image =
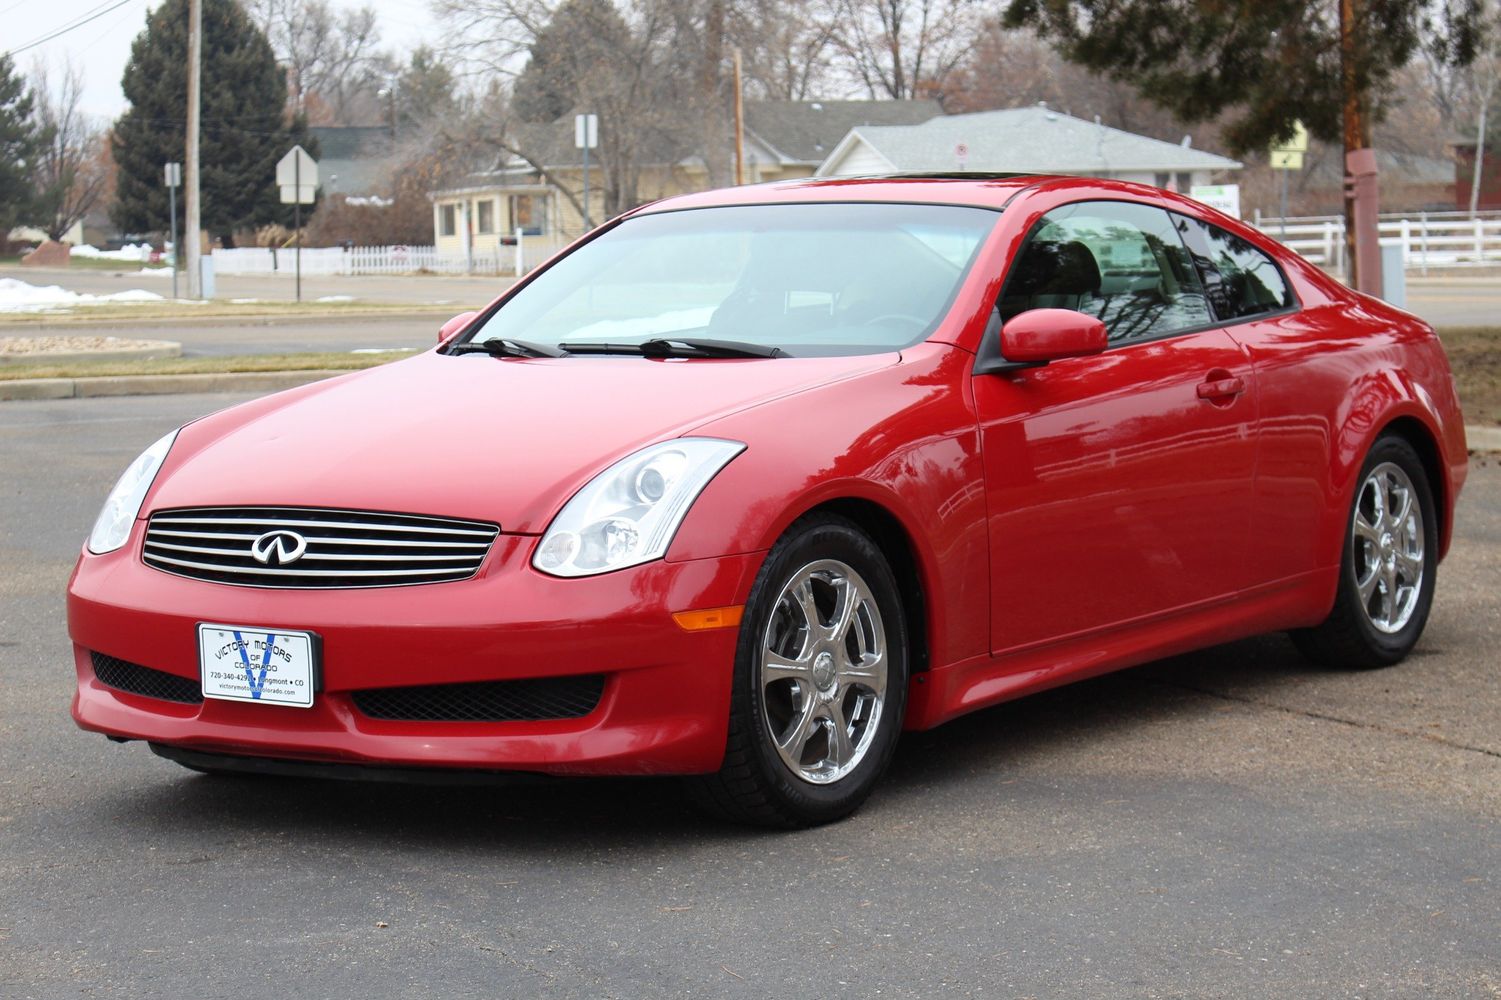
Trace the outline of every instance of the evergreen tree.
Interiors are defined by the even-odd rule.
[[[308,133],[305,119],[285,122],[286,80],[263,33],[251,22],[237,0],[202,0],[202,44],[200,161],[201,219],[204,229],[233,245],[233,233],[268,223],[292,224],[293,206],[280,204],[274,175],[276,162],[296,143],[316,157],[318,152]],[[121,85],[131,106],[116,124],[112,141],[118,172],[117,200],[111,213],[115,223],[127,232],[157,232],[167,230],[168,194],[162,179],[164,162],[185,160],[188,0],[167,0],[148,16],[146,30],[135,39]],[[179,191],[178,208],[181,214],[184,200]]]
[[[1347,94],[1343,90],[1339,0],[1223,0],[1209,4],[1194,0],[1007,0],[1004,17],[1011,27],[1029,26],[1057,40],[1068,59],[1133,85],[1141,94],[1191,123],[1228,115],[1224,137],[1236,154],[1266,149],[1277,140],[1290,138],[1298,120],[1316,137],[1339,145]],[[1481,24],[1480,0],[1357,0],[1352,42],[1355,104],[1368,134],[1370,121],[1381,117],[1388,102],[1398,98],[1394,78],[1423,43],[1442,59],[1461,65],[1473,57]]]
[[[436,52],[425,46],[420,46],[411,53],[408,66],[398,77],[399,114],[403,129],[427,126],[452,116],[459,108],[455,94],[455,81],[452,71],[437,59]]]
[[[32,206],[32,164],[38,144],[38,128],[34,116],[34,100],[8,54],[0,54],[0,242],[4,242],[6,234],[18,223],[29,221],[28,214]]]
[[[574,110],[590,88],[588,79],[608,75],[621,60],[631,60],[637,48],[626,23],[611,0],[566,0],[555,11],[549,23],[539,31],[529,50],[530,57],[514,85],[512,107],[519,120],[531,122],[551,122]]]

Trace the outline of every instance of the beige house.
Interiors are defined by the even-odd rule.
[[[574,202],[582,203],[583,177],[582,152],[574,146],[572,117],[543,125],[525,125],[518,128],[515,143],[545,168],[546,178],[528,161],[514,155],[492,170],[472,174],[456,186],[432,192],[435,244],[438,254],[482,259],[510,257],[510,242],[520,230],[530,263],[566,244],[584,231],[583,217]],[[812,176],[840,142],[855,127],[917,124],[942,114],[935,101],[748,101],[745,105],[746,180],[751,183]],[[707,169],[698,156],[648,165],[642,170],[637,193],[643,202],[709,188]],[[590,164],[590,217],[595,225],[604,220],[603,171]],[[565,197],[557,187],[564,186],[573,197]]]

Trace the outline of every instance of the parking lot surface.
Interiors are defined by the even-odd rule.
[[[789,834],[741,830],[701,818],[667,781],[554,782],[492,789],[199,777],[149,753],[75,730],[66,712],[73,679],[63,603],[67,574],[105,492],[127,462],[164,431],[239,397],[173,396],[0,404],[0,997],[17,997],[1400,997],[1501,996],[1501,482],[1495,460],[1475,460],[1427,636],[1406,665],[1374,673],[1331,673],[1307,666],[1281,635],[1239,642],[1005,705],[903,740],[888,778],[860,814],[835,826]]]

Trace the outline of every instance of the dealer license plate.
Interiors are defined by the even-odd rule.
[[[275,631],[227,625],[200,623],[197,628],[202,689],[205,698],[309,708],[313,703],[316,676],[317,636],[307,631]]]

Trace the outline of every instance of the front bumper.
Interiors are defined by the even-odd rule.
[[[305,591],[246,588],[180,578],[145,566],[139,555],[143,522],[137,522],[130,544],[104,557],[83,553],[68,588],[68,615],[78,677],[72,717],[85,730],[208,753],[394,767],[469,768],[568,774],[704,773],[718,769],[724,752],[737,629],[684,632],[671,612],[743,604],[762,554],[672,563],[661,561],[597,577],[569,580],[552,579],[529,568],[532,537],[501,536],[477,577],[463,582],[383,589]],[[196,626],[200,621],[316,632],[322,639],[322,682],[311,709],[211,700],[190,704],[132,694],[104,684],[95,674],[90,651],[198,681]],[[496,722],[400,721],[371,718],[360,711],[351,695],[370,689],[583,675],[604,674],[604,691],[595,709],[578,718]]]

